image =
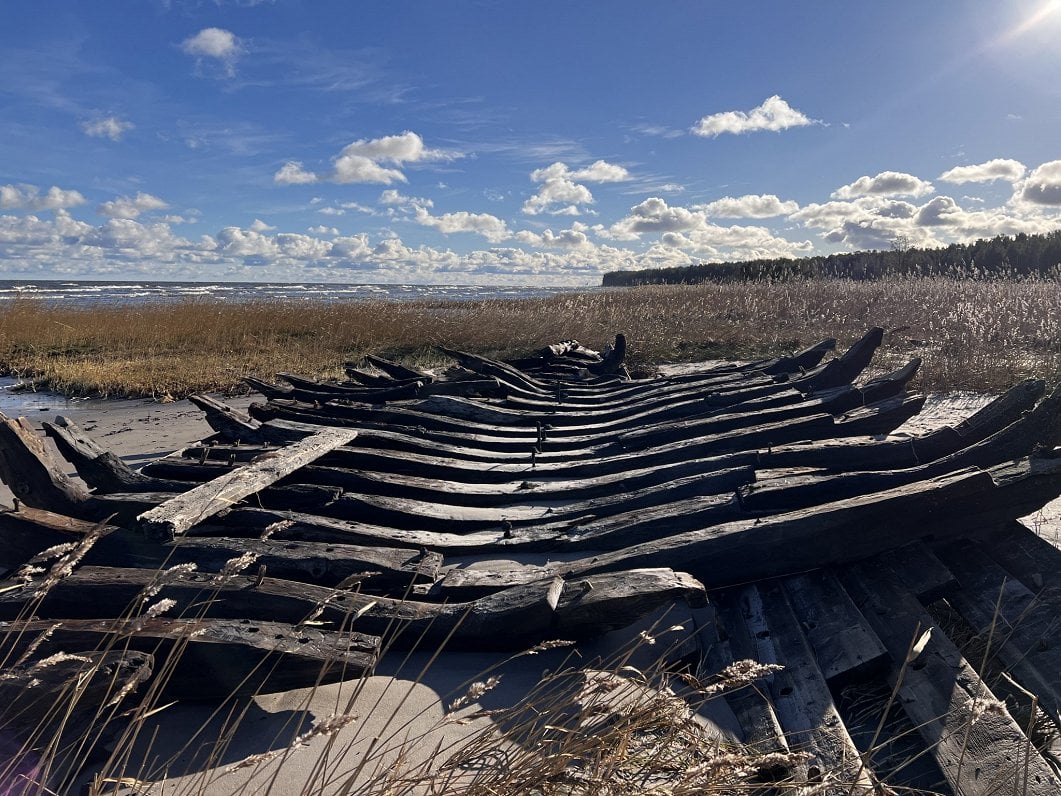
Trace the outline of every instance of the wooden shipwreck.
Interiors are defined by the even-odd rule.
[[[109,717],[138,682],[176,699],[204,699],[333,681],[365,674],[387,650],[416,647],[523,649],[553,639],[585,640],[678,603],[687,641],[667,664],[702,677],[744,658],[783,666],[760,686],[725,696],[744,743],[762,752],[799,749],[800,763],[769,776],[835,793],[874,793],[880,778],[954,794],[1059,794],[1061,779],[1027,729],[1035,719],[1057,723],[1061,703],[1061,638],[1057,635],[1061,553],[1016,521],[1061,495],[1061,389],[1024,381],[958,424],[901,439],[887,435],[922,410],[924,397],[907,391],[920,360],[887,374],[864,377],[884,332],[875,328],[838,356],[830,339],[786,357],[653,378],[629,378],[622,335],[603,356],[569,341],[509,363],[446,349],[458,366],[441,377],[375,357],[347,366],[348,380],[329,383],[280,373],[285,385],[247,379],[267,400],[244,413],[206,396],[194,397],[216,434],[134,471],[65,418],[43,426],[78,479],[24,419],[0,422],[0,475],[18,501],[0,515],[0,654],[5,660],[0,687],[12,688],[56,656],[68,656],[62,667],[47,667],[58,688],[93,677],[74,707],[82,729]],[[36,748],[29,715],[47,715],[45,700],[4,700],[24,749]],[[867,723],[849,703],[851,688],[862,694],[881,689],[893,715]],[[914,764],[894,773],[881,750],[906,744]],[[970,640],[981,640],[991,654],[969,661]],[[152,667],[166,678],[152,686]]]

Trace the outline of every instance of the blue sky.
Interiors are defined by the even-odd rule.
[[[1061,228],[1061,7],[1061,0],[794,2],[403,0],[117,0],[74,2],[7,0],[0,19],[0,277],[598,285],[602,271],[889,247],[897,238],[926,245]]]

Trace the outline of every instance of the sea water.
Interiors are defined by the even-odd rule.
[[[566,288],[491,286],[391,284],[279,283],[220,282],[211,284],[199,282],[2,280],[0,284],[0,305],[21,298],[66,305],[103,305],[166,302],[200,299],[208,299],[236,303],[259,300],[338,301],[365,299],[413,300],[421,299],[458,300],[542,297],[573,290]]]

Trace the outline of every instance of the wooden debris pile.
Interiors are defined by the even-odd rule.
[[[347,368],[348,380],[331,383],[280,373],[286,385],[248,380],[267,400],[243,413],[207,396],[196,397],[216,436],[133,471],[66,419],[43,426],[82,481],[73,480],[25,420],[0,423],[0,474],[20,503],[0,516],[6,584],[0,585],[0,624],[7,676],[15,681],[55,654],[83,655],[90,667],[119,666],[130,684],[146,679],[151,666],[164,669],[167,697],[209,698],[332,681],[370,672],[381,650],[425,646],[521,649],[551,639],[588,639],[678,602],[686,607],[688,638],[699,652],[682,663],[701,676],[745,658],[784,666],[760,688],[726,696],[744,742],[764,752],[799,748],[807,759],[779,776],[835,792],[869,792],[880,777],[956,793],[1058,793],[1060,780],[1027,736],[1027,692],[1036,694],[1036,710],[1058,720],[1061,671],[1054,620],[1061,554],[1015,522],[1061,494],[1061,391],[1036,380],[1022,382],[959,424],[902,439],[886,436],[920,411],[925,397],[906,391],[921,361],[880,376],[863,376],[884,333],[875,328],[839,356],[831,339],[786,357],[642,380],[627,376],[623,336],[603,356],[570,340],[510,363],[447,350],[460,367],[443,378],[375,357]],[[867,683],[894,689],[896,721],[861,723],[843,694]],[[917,762],[894,774],[883,751],[906,743]],[[963,657],[969,641],[989,636],[992,665]]]

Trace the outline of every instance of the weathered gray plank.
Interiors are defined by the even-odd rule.
[[[977,545],[957,543],[944,547],[939,553],[961,582],[962,588],[948,597],[950,603],[983,638],[991,637],[990,652],[1023,687],[1037,696],[1041,705],[1056,718],[1061,710],[1061,606],[1056,593],[1034,593],[997,563]]]
[[[859,753],[851,739],[838,712],[827,684],[788,601],[780,582],[770,581],[743,590],[747,603],[745,617],[749,630],[758,638],[764,636],[770,640],[778,661],[784,668],[773,677],[769,684],[772,703],[790,747],[809,754],[811,759],[801,768],[807,783],[819,787],[821,793],[837,796],[873,793],[874,784],[869,773],[861,763]]]
[[[926,605],[951,593],[958,586],[956,577],[928,546],[919,540],[880,554],[879,560],[898,574],[909,591]]]
[[[743,730],[745,744],[762,754],[788,751],[789,747],[773,706],[768,697],[768,679],[764,682],[754,683],[725,693],[725,697]],[[723,668],[734,661],[751,660],[766,664],[778,663],[771,647],[758,645],[749,631],[742,614],[738,590],[712,593],[711,601],[715,609],[719,625],[725,635],[724,646],[716,646],[719,655],[711,662],[717,668]],[[727,653],[729,657],[728,661],[721,657]]]
[[[158,538],[171,538],[185,533],[188,529],[288,475],[299,468],[316,460],[324,454],[353,440],[358,433],[352,429],[325,429],[304,440],[290,446],[262,461],[253,462],[246,466],[186,492],[140,515],[137,520],[141,531]]]
[[[1061,783],[999,701],[917,600],[902,584],[896,574],[879,564],[850,566],[841,573],[842,582],[888,650],[894,663],[889,679],[897,689],[898,701],[919,731],[928,750],[956,793],[980,796],[1016,791],[1027,796],[1044,796],[1061,793]],[[913,644],[931,631],[920,654],[908,665],[902,666]]]
[[[812,572],[791,576],[784,579],[783,586],[808,642],[815,653],[820,670],[827,681],[842,683],[860,679],[882,670],[887,660],[887,654],[882,643],[831,571],[817,570]]]

